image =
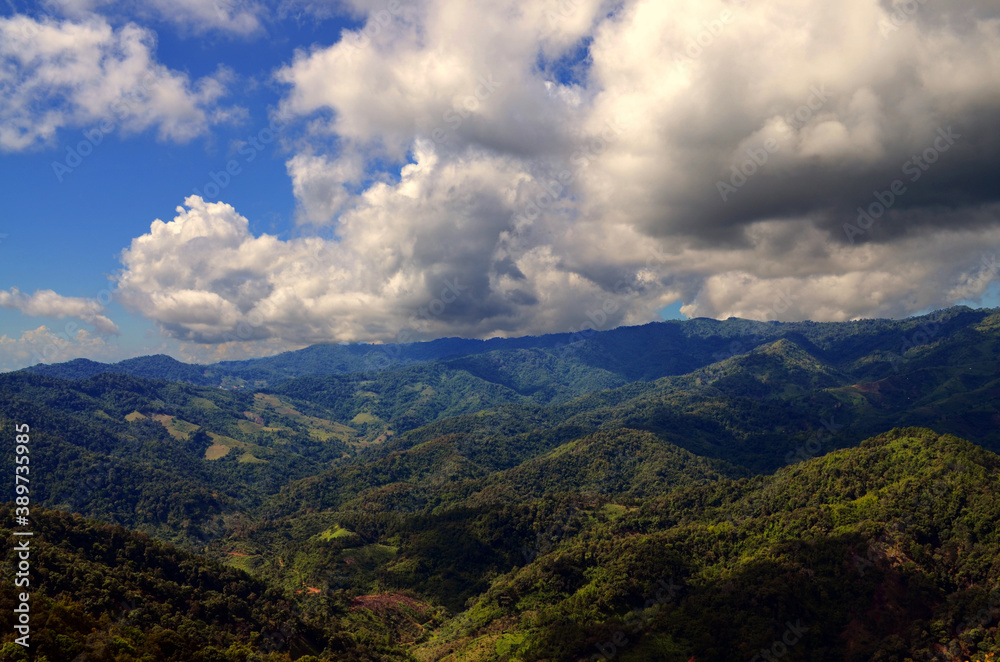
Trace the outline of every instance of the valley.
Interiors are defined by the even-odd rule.
[[[821,324],[694,320],[595,332],[567,354],[562,336],[484,341],[445,340],[398,346],[393,363],[372,371],[364,366],[370,346],[322,346],[253,361],[199,367],[153,356],[110,365],[76,361],[0,375],[0,423],[28,422],[32,427],[38,609],[37,660],[268,660],[702,660],[766,659],[809,660],[989,660],[999,651],[1000,543],[997,539],[1000,397],[1000,311],[957,307],[922,318]],[[2,660],[27,659],[8,637],[0,648]]]

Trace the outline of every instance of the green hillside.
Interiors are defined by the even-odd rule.
[[[589,334],[485,341],[450,339],[401,347],[349,346],[319,347],[254,361],[196,367],[153,356],[108,367],[81,361],[0,375],[0,428],[30,423],[33,508],[38,535],[38,655],[53,660],[388,660],[759,660],[985,661],[999,651],[1000,587],[997,486],[1000,442],[1000,312],[954,308],[921,318],[828,324],[695,320]],[[25,659],[7,632],[0,660]],[[371,351],[388,352],[392,360],[371,370]],[[14,472],[10,452],[0,465]],[[281,646],[268,639],[277,627]]]
[[[643,497],[553,496],[507,504],[462,502],[405,512],[352,507],[242,528],[226,544],[225,556],[251,566],[252,576],[119,528],[51,511],[35,512],[34,597],[36,659],[157,660],[343,660],[576,660],[601,655],[623,660],[747,660],[764,650],[788,660],[987,660],[1000,651],[1000,542],[998,538],[1000,458],[956,437],[910,427],[875,437],[858,446],[792,466],[769,476],[733,479],[706,475]],[[283,582],[268,565],[267,555],[299,573],[300,585]],[[0,660],[26,659],[6,634]],[[310,570],[326,573],[322,585],[311,586]],[[9,570],[14,557],[8,549],[0,561]],[[0,606],[13,608],[9,594]]]
[[[1000,515],[1000,499],[995,495],[1000,459],[960,439],[908,428],[870,439],[857,449],[844,451],[778,472],[775,476],[679,490],[626,511],[609,523],[597,521],[565,536],[549,553],[495,581],[487,593],[416,652],[417,658],[448,660],[574,660],[617,648],[616,660],[746,660],[783,638],[790,622],[808,631],[787,648],[787,660],[877,660],[966,659],[1000,651],[996,624],[1000,613],[1000,560],[996,522]],[[628,633],[626,644],[607,646],[620,632]]]
[[[65,513],[32,509],[30,609],[33,628],[30,638],[31,657],[5,631],[0,648],[0,660],[47,662],[121,662],[223,662],[313,660],[320,654],[327,659],[376,661],[408,658],[399,647],[384,644],[387,632],[382,624],[352,613],[349,600],[311,600],[280,591],[247,574],[118,527],[76,517]],[[5,576],[12,576],[17,554],[5,544],[0,559]],[[10,614],[15,606],[14,595],[6,590],[0,594],[0,608]],[[8,505],[0,508],[2,521],[10,522],[13,512]],[[0,535],[10,541],[12,531],[0,528]]]

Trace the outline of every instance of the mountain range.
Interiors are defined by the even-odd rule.
[[[643,660],[991,660],[1000,649],[997,626],[1000,615],[1000,500],[995,496],[1000,460],[1000,311],[956,307],[905,320],[788,323],[698,319],[582,333],[483,341],[456,339],[401,345],[328,345],[247,361],[192,366],[161,355],[108,364],[79,360],[0,375],[0,425],[30,424],[37,582],[35,660]],[[0,644],[0,660],[28,659],[7,633]],[[5,548],[0,565],[11,572],[15,554]]]

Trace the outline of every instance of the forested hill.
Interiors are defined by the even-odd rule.
[[[30,490],[38,553],[33,559],[39,634],[36,660],[83,662],[370,660],[569,662],[584,659],[681,662],[767,659],[866,662],[989,662],[1000,649],[1000,503],[997,498],[1000,439],[1000,311],[953,308],[922,318],[823,324],[696,320],[618,329],[575,339],[564,336],[486,341],[445,340],[399,347],[321,346],[257,361],[196,367],[155,356],[108,366],[79,361],[0,375],[0,430],[30,425]],[[2,634],[0,661],[26,659],[10,633]],[[388,352],[392,360],[373,367],[371,352]],[[14,474],[13,454],[5,453],[0,468]],[[2,560],[8,572],[14,559],[5,545]]]
[[[908,320],[865,320],[841,323],[767,323],[733,318],[723,321],[702,318],[685,321],[670,321],[617,329],[505,339],[475,340],[448,338],[419,343],[374,345],[319,345],[266,358],[201,365],[185,364],[163,355],[134,358],[110,365],[82,359],[54,365],[39,364],[26,370],[34,373],[68,379],[82,379],[109,372],[148,378],[161,378],[199,385],[255,387],[274,386],[286,380],[307,375],[338,375],[396,369],[408,365],[495,353],[535,350],[577,366],[610,372],[624,382],[685,374],[729,356],[746,353],[756,347],[785,337],[800,343],[830,362],[849,365],[866,358],[877,363],[894,360],[915,345],[926,344],[940,334],[954,335],[976,327],[996,312],[959,306]]]
[[[58,512],[36,508],[32,510],[31,569],[29,591],[33,629],[30,639],[30,654],[4,633],[0,660],[44,662],[246,662],[250,660],[280,662],[317,660],[316,654],[348,662],[410,659],[380,632],[370,632],[364,618],[352,618],[348,598],[328,602],[321,611],[317,603],[305,602],[244,572],[150,539],[143,534]],[[0,559],[5,577],[12,577],[19,556],[5,544]],[[0,591],[0,609],[10,615],[16,605],[13,591]],[[11,506],[0,506],[0,521],[9,522],[13,514]],[[0,535],[10,541],[12,530],[0,527]]]
[[[473,660],[581,660],[597,655],[624,661],[722,661],[758,659],[880,661],[993,659],[1000,650],[1000,539],[996,525],[1000,518],[1000,458],[960,439],[908,428],[874,438],[858,447],[792,467],[773,476],[684,488],[622,508],[585,511],[544,554],[498,578],[444,636],[419,647],[422,659]]]
[[[269,545],[274,566],[256,566],[255,576],[120,528],[45,509],[33,512],[33,659],[37,661],[164,662],[270,662],[331,660],[524,661],[597,659],[725,662],[769,654],[777,659],[839,661],[993,660],[1000,647],[1000,537],[999,457],[958,438],[914,428],[891,431],[850,449],[787,468],[772,476],[687,483],[641,499],[580,494],[569,501],[526,501],[521,509],[457,503],[427,511],[330,511],[235,533],[226,546]],[[465,603],[451,610],[433,606],[453,591],[473,592]],[[29,660],[5,632],[0,660]],[[243,563],[255,555],[245,546],[219,556]],[[9,576],[15,554],[5,545],[0,564]],[[303,576],[309,556],[325,578]],[[11,613],[12,597],[4,591],[0,607]],[[512,562],[497,566],[496,555],[506,553]],[[294,530],[296,537],[283,545],[278,540]],[[1,508],[0,517],[10,520],[10,507]]]

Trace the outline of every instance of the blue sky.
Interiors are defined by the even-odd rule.
[[[164,66],[195,79],[212,74],[221,63],[233,70],[241,90],[238,103],[248,111],[244,121],[215,127],[211,132],[182,143],[159,140],[151,130],[126,135],[116,126],[72,172],[56,173],[53,162],[66,164],[70,148],[76,148],[100,121],[60,130],[54,140],[29,150],[0,152],[0,170],[6,194],[0,232],[7,235],[0,244],[6,264],[4,286],[17,286],[22,292],[51,289],[67,297],[94,298],[112,285],[107,278],[120,268],[119,253],[133,238],[147,231],[152,218],[169,219],[185,197],[213,182],[211,174],[224,170],[236,144],[247,141],[269,124],[269,113],[280,100],[280,88],[271,80],[276,67],[292,58],[296,48],[334,41],[343,29],[357,28],[360,20],[344,12],[324,18],[299,21],[293,18],[268,23],[265,34],[248,37],[219,31],[200,35],[158,19],[141,22],[156,34],[155,59]],[[295,201],[284,165],[286,154],[278,144],[270,143],[214,200],[224,198],[253,219],[252,230],[282,236],[301,231],[293,221]],[[108,339],[122,346],[122,357],[146,353],[152,338],[177,351],[155,331],[155,324],[113,302],[108,305],[109,314],[120,327],[121,336]],[[65,334],[66,319],[24,316],[20,311],[0,308],[0,330],[12,337],[43,325]],[[7,7],[4,16],[23,15],[42,21],[61,21],[62,15],[36,3],[21,2]]]
[[[819,0],[751,5],[731,1],[545,0],[478,5],[454,0],[216,0],[66,0],[10,2],[0,8],[0,175],[4,191],[0,231],[0,370],[81,356],[108,361],[161,351],[192,362],[259,356],[319,342],[401,342],[445,336],[489,337],[572,331],[683,317],[843,320],[864,317],[902,317],[958,303],[997,306],[998,190],[1000,59],[981,56],[1000,51],[1000,9],[970,0],[904,15],[873,0],[853,0],[835,13]],[[794,14],[806,41],[781,28]]]

